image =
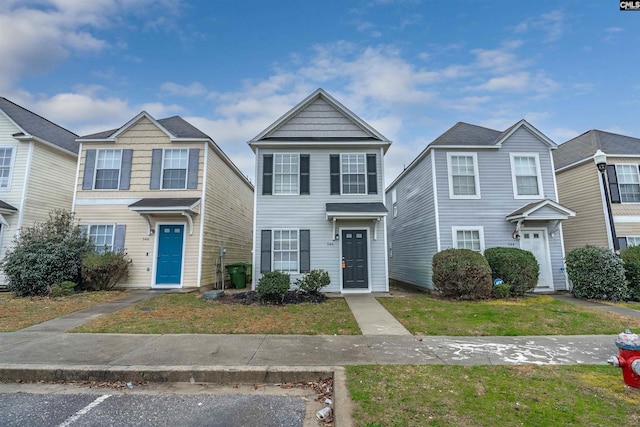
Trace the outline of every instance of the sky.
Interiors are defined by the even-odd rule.
[[[143,109],[157,119],[179,115],[209,135],[254,183],[254,155],[246,143],[320,86],[393,142],[385,158],[386,181],[388,185],[424,147],[459,121],[502,131],[524,118],[558,144],[594,128],[640,138],[640,11],[621,11],[618,0],[517,1],[497,0],[233,0],[0,0],[0,95],[80,135],[121,127]]]

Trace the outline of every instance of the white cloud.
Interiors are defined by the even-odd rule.
[[[564,11],[560,9],[556,9],[536,17],[527,19],[519,23],[513,28],[514,32],[520,34],[532,31],[544,33],[544,42],[554,42],[560,39],[565,30],[565,21],[567,17]]]

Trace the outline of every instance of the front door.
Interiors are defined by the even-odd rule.
[[[550,291],[554,289],[553,284],[552,273],[548,243],[546,237],[546,229],[522,229],[520,234],[521,236],[521,248],[532,252],[538,263],[540,268],[539,281],[536,290],[548,290]]]
[[[368,289],[367,240],[367,230],[342,230],[342,251],[343,289]]]
[[[156,277],[156,285],[180,285],[181,281],[184,234],[184,225],[159,225]]]

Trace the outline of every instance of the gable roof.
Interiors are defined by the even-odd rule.
[[[554,154],[554,162],[556,170],[587,161],[592,160],[593,156],[598,149],[602,150],[607,155],[640,156],[640,139],[594,129],[586,132],[564,143],[560,144]]]
[[[78,144],[76,141],[77,135],[58,125],[16,104],[4,97],[0,97],[0,109],[6,116],[10,120],[21,130],[22,135],[17,134],[13,135],[18,139],[30,139],[34,137],[72,153],[78,154]]]
[[[498,149],[510,137],[518,130],[522,128],[526,129],[542,142],[546,144],[550,149],[555,150],[558,145],[525,120],[522,119],[504,131],[499,131],[480,126],[470,124],[462,122],[457,123],[426,146],[424,150],[395,178],[385,191],[387,191],[397,183],[403,176],[420,162],[427,154],[431,149],[450,148],[469,148]]]
[[[385,146],[385,151],[392,142],[343,105],[321,88],[319,88],[260,133],[249,141],[249,145],[254,149],[257,145],[270,145],[271,140],[280,143],[288,141],[303,142],[324,142],[339,141],[343,142],[360,141],[375,143]]]
[[[530,203],[529,203],[514,211],[506,215],[506,220],[511,222],[525,219],[544,220],[551,220],[566,219],[569,217],[574,217],[576,212],[550,199],[546,199]],[[550,208],[545,211],[544,208]]]

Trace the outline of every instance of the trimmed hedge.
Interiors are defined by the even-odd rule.
[[[319,294],[320,289],[329,285],[331,281],[328,272],[318,269],[314,269],[309,272],[301,279],[297,279],[295,283],[299,290],[306,292],[310,294]]]
[[[444,297],[467,300],[478,300],[491,298],[492,292],[491,270],[485,258],[478,252],[466,249],[447,249],[435,254],[432,261],[434,286]]]
[[[630,246],[620,252],[620,258],[622,259],[629,292],[628,298],[633,301],[640,301],[640,246]]]
[[[281,303],[290,287],[290,275],[279,271],[271,271],[263,274],[257,283],[256,290],[257,294],[262,301],[274,303]]]
[[[608,249],[592,246],[577,247],[567,254],[566,259],[567,274],[573,285],[572,293],[576,298],[616,301],[622,301],[627,299],[628,291],[622,259]]]
[[[513,296],[521,296],[535,288],[538,282],[539,274],[539,265],[533,254],[529,251],[517,248],[503,247],[493,247],[485,250],[484,255],[491,269],[493,279],[500,278],[510,286],[510,294]]]

